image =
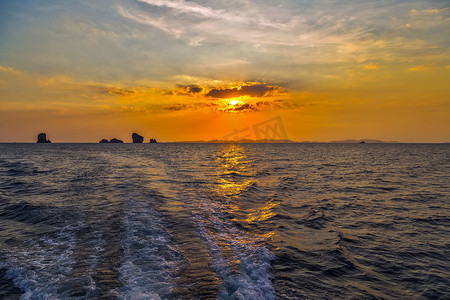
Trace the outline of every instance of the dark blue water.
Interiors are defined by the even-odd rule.
[[[15,299],[351,299],[450,299],[450,145],[439,144],[176,144],[0,144],[0,298]]]

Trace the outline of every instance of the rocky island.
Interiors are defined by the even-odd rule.
[[[136,133],[132,133],[132,143],[143,143],[144,141],[144,137]],[[123,143],[123,141],[115,138],[113,138],[109,140],[107,139],[102,139],[98,142],[101,143]],[[157,140],[152,138],[153,139],[150,139],[149,143],[157,143]]]
[[[46,133],[39,133],[37,137],[37,143],[51,143],[51,141],[46,138]]]
[[[133,143],[143,143],[144,139],[144,137],[136,133],[133,133],[132,135],[132,139]]]
[[[123,143],[123,141],[115,138],[112,139],[108,141],[107,139],[103,139],[98,142],[101,143]]]
[[[109,143],[123,143],[123,141],[115,138],[114,138],[110,140]]]

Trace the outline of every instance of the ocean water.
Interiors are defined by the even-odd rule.
[[[9,299],[450,299],[450,145],[441,144],[38,144],[0,144],[0,298]]]

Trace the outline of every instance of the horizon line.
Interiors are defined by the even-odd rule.
[[[274,139],[248,140],[246,139],[244,140],[208,140],[174,141],[159,141],[156,143],[145,142],[141,143],[123,142],[123,144],[180,144],[184,143],[201,144],[229,144],[233,143],[250,144],[296,144],[357,144],[363,141],[367,144],[450,144],[450,141],[442,142],[427,142],[393,141],[386,141],[365,139],[357,140],[350,139],[348,140],[319,141],[300,141],[281,139],[278,140]],[[61,142],[52,142],[47,144],[100,144],[100,142],[83,142],[79,141]],[[39,144],[35,141],[23,142],[11,141],[7,141],[1,142],[0,140],[0,144]]]

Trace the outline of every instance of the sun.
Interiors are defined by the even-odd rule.
[[[235,99],[223,99],[219,104],[217,108],[217,111],[234,113],[238,113],[246,111],[248,104],[247,104],[239,98],[238,99],[234,98]]]

